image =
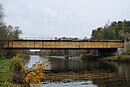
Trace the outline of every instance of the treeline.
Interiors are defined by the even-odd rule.
[[[102,27],[100,27],[96,29],[95,29],[92,31],[91,40],[122,40],[126,42],[125,45],[125,50],[127,50],[122,53],[128,55],[130,54],[130,40],[129,42],[130,38],[130,21],[126,20],[122,21],[115,21],[110,24],[108,24]]]
[[[19,35],[23,33],[22,32],[19,28],[18,26],[13,27],[12,25],[7,25],[4,21],[4,14],[3,9],[1,3],[0,6],[0,58],[2,58],[7,57],[5,58],[10,57],[12,57],[14,53],[15,55],[16,51],[9,50],[5,50],[1,48],[5,45],[6,41],[6,40],[11,39],[19,39]]]
[[[110,24],[105,25],[104,27],[100,27],[92,31],[91,39],[94,40],[122,40],[127,39],[127,41],[130,37],[130,21],[125,20],[123,21],[115,21]]]

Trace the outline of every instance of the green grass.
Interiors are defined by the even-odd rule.
[[[6,83],[9,81],[10,73],[10,65],[11,61],[10,63],[11,59],[0,59],[0,87],[6,87]]]
[[[11,68],[10,70],[11,64],[11,59],[0,59],[0,87],[23,87],[22,84],[16,84],[11,82]],[[25,86],[24,85],[24,87],[25,87]]]

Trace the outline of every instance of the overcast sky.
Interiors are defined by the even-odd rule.
[[[6,23],[15,26],[19,26],[22,31],[23,31],[23,35],[21,36],[32,36],[53,37],[57,36],[75,37],[83,37],[85,36],[90,37],[91,33],[92,30],[109,23],[113,21],[124,20],[124,19],[129,20],[130,20],[130,0],[0,0],[0,2],[3,6],[4,12],[6,16],[5,19],[4,17]]]

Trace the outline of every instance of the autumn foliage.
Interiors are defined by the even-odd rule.
[[[12,70],[12,81],[15,82],[25,84],[33,83],[36,84],[40,84],[45,78],[44,69],[45,71],[45,66],[49,65],[48,64],[48,62],[44,61],[46,62],[39,63],[41,62],[34,64],[33,65],[31,68],[27,68],[25,67],[25,63],[23,58],[19,58],[18,54],[17,56],[15,56],[12,60],[11,68]]]
[[[33,65],[31,69],[24,68],[24,71],[26,75],[25,78],[25,82],[30,83],[40,83],[44,78],[45,80],[45,74],[43,72],[45,69],[46,64],[47,66],[47,62],[41,62],[43,63],[39,63],[33,64]]]

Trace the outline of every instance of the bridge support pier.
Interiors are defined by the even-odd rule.
[[[106,56],[115,55],[117,52],[117,48],[112,48],[108,49],[103,48],[99,49],[98,48],[96,55],[97,56]]]

